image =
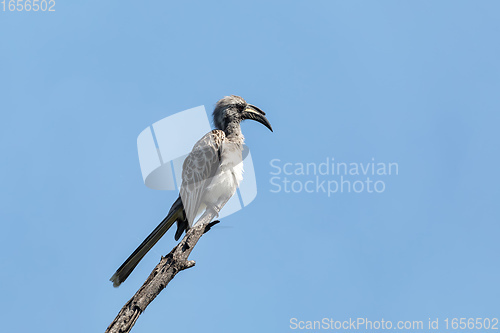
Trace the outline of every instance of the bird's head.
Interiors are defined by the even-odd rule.
[[[265,113],[257,107],[247,103],[242,97],[231,95],[232,96],[227,96],[218,101],[213,112],[213,118],[214,124],[217,129],[225,130],[228,125],[232,123],[237,123],[237,124],[246,119],[251,119],[259,122],[265,126],[270,130],[273,131],[271,125],[265,116]]]

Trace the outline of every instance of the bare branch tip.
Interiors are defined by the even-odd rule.
[[[185,261],[182,268],[183,270],[186,269],[190,268],[194,266],[195,266],[195,261],[193,260],[188,260],[190,261]]]

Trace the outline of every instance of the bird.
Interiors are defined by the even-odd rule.
[[[272,126],[261,109],[247,102],[240,96],[230,95],[219,100],[216,104],[212,115],[215,129],[207,133],[193,146],[192,150],[185,158],[182,169],[182,180],[178,198],[172,205],[167,215],[162,221],[117,270],[110,279],[115,288],[125,281],[140,261],[146,254],[170,228],[176,222],[177,229],[174,237],[176,241],[193,226],[196,216],[202,213],[210,211],[217,217],[220,211],[229,199],[233,196],[243,177],[243,169],[242,156],[244,140],[240,125],[243,120],[249,119],[259,122],[273,132]]]

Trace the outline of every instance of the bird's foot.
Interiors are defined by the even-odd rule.
[[[221,222],[218,220],[214,220],[216,221],[213,221],[207,224],[204,230],[204,233],[208,232],[213,226]]]

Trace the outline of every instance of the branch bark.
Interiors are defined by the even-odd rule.
[[[205,212],[195,225],[187,231],[183,239],[171,251],[167,256],[161,258],[160,263],[156,266],[142,286],[135,294],[122,308],[116,317],[106,330],[105,333],[125,333],[130,331],[136,322],[138,318],[146,308],[159,294],[178,273],[195,265],[195,261],[187,259],[196,244],[203,234],[207,232],[211,227],[220,221],[210,222],[216,216],[216,212]]]

